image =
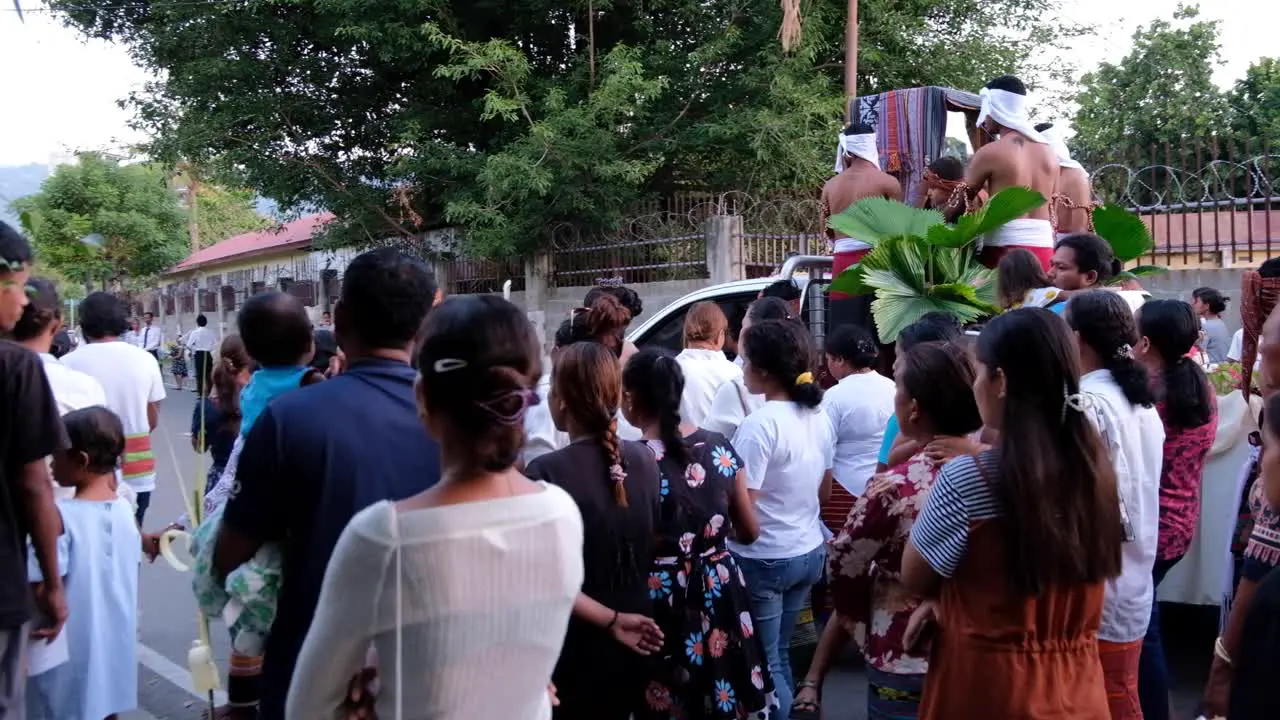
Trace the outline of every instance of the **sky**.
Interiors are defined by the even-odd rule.
[[[2,85],[5,111],[0,113],[0,166],[49,162],[56,157],[78,150],[121,150],[142,138],[127,127],[130,115],[115,104],[152,78],[147,72],[134,66],[124,49],[101,41],[85,40],[74,31],[63,27],[47,13],[39,12],[39,0],[24,0],[23,5],[30,9],[22,23],[6,1],[0,9],[0,67],[6,68]],[[1105,61],[1118,61],[1129,51],[1133,29],[1157,17],[1172,17],[1179,0],[1064,0],[1063,14],[1075,20],[1099,25],[1099,35],[1058,50],[1074,59],[1083,71]],[[1251,62],[1266,54],[1280,21],[1280,3],[1266,3],[1255,0],[1219,0],[1201,5],[1202,16],[1220,20],[1223,64],[1215,79],[1225,87],[1242,74]]]

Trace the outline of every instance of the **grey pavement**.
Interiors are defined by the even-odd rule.
[[[139,576],[141,607],[139,622],[139,711],[121,716],[123,720],[186,720],[199,718],[209,702],[191,692],[186,657],[197,632],[197,614],[188,576],[177,572],[161,559],[150,565],[144,565]],[[170,387],[169,396],[161,405],[160,424],[153,438],[158,470],[158,485],[145,521],[147,530],[155,530],[177,519],[184,510],[180,479],[189,493],[209,462],[206,456],[199,466],[188,435],[196,396],[189,390],[180,392]],[[1174,697],[1178,720],[1195,718],[1194,710],[1211,660],[1217,613],[1216,608],[1191,608],[1183,606],[1165,609],[1166,645],[1176,685]],[[823,691],[823,720],[859,720],[865,717],[865,676],[856,658],[848,656],[829,675]],[[210,629],[214,656],[225,676],[229,642],[221,624],[215,621]]]

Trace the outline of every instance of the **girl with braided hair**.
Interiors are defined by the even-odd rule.
[[[623,373],[623,414],[640,429],[661,470],[661,507],[654,560],[647,581],[654,617],[666,638],[659,662],[651,665],[645,707],[635,715],[638,720],[666,720],[672,716],[725,720],[757,716],[778,706],[762,645],[740,618],[750,614],[749,592],[734,556],[726,549],[728,536],[747,544],[758,535],[759,528],[747,489],[745,471],[735,449],[722,434],[696,428],[679,413],[686,383],[680,362],[661,349],[642,349],[628,361]]]
[[[820,408],[823,392],[813,380],[814,346],[806,328],[788,320],[769,320],[750,326],[743,334],[744,376],[748,391],[765,396],[765,405],[745,418],[731,440],[746,468],[746,484],[760,524],[760,535],[753,543],[729,542],[748,584],[754,629],[763,643],[771,674],[777,686],[780,707],[789,713],[793,696],[793,678],[788,651],[800,612],[813,585],[820,579],[825,561],[825,533],[819,509],[830,497],[835,439],[830,421]]]
[[[621,440],[617,433],[617,417],[621,395],[621,369],[612,348],[598,342],[577,342],[561,350],[556,358],[548,401],[555,426],[569,434],[570,445],[530,460],[525,475],[563,488],[576,502],[584,522],[583,555],[585,578],[553,677],[560,703],[555,710],[555,720],[625,720],[641,708],[647,673],[641,655],[661,649],[661,632],[645,614],[651,612],[647,583],[652,557],[652,540],[659,521],[659,468],[652,452],[641,443]],[[613,302],[613,298],[601,298],[596,304]]]

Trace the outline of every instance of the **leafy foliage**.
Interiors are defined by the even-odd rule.
[[[1245,77],[1237,81],[1228,98],[1231,114],[1231,129],[1237,138],[1249,139],[1252,148],[1271,150],[1280,146],[1280,62],[1273,58],[1262,58],[1247,69]]]
[[[976,239],[1045,204],[1044,196],[1030,189],[1014,187],[993,195],[983,209],[962,219],[955,227],[944,224],[939,213],[912,208],[899,202],[875,198],[863,199],[829,220],[829,226],[874,246],[861,262],[843,272],[831,283],[830,290],[856,295],[875,294],[871,309],[880,339],[893,343],[902,330],[929,312],[941,311],[952,315],[963,323],[971,323],[1000,312],[994,304],[995,273],[976,262],[972,247]]]
[[[89,286],[94,282],[109,283],[131,277],[152,276],[183,258],[189,248],[185,217],[176,194],[168,185],[168,172],[151,165],[123,165],[99,155],[81,154],[75,164],[62,166],[42,184],[40,192],[14,201],[11,208],[22,217],[23,228],[33,242],[40,264],[49,266],[68,279]],[[84,242],[86,236],[101,235],[102,243]]]
[[[833,138],[842,123],[845,0],[805,0],[803,39],[789,54],[776,41],[782,13],[778,0],[388,0],[289,0],[243,3],[122,3],[115,0],[50,0],[68,23],[90,36],[122,42],[138,63],[163,78],[129,99],[139,127],[154,138],[147,151],[168,163],[184,158],[281,203],[284,213],[325,207],[342,220],[330,226],[334,242],[363,242],[455,223],[466,227],[467,253],[497,255],[543,247],[560,227],[589,232],[613,227],[639,202],[681,190],[753,192],[814,187],[827,177]],[[1055,14],[1062,0],[862,0],[858,88],[863,93],[932,84],[971,88],[1009,70],[1043,81],[1072,70],[1050,66],[1033,51],[1083,31]]]
[[[200,247],[208,247],[230,237],[266,228],[271,225],[269,220],[258,214],[254,205],[254,196],[249,190],[226,188],[212,183],[199,183],[196,195],[196,218],[198,223]]]

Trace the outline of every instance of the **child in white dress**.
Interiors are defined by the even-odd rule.
[[[129,711],[137,706],[136,618],[138,569],[142,554],[142,541],[129,503],[117,494],[115,472],[125,452],[124,430],[120,419],[107,408],[95,406],[69,413],[63,417],[71,447],[53,457],[53,474],[58,485],[75,489],[74,497],[57,501],[63,527],[58,546],[60,569],[64,575],[69,617],[62,631],[66,636],[69,660],[28,680],[28,716],[31,720],[80,718],[96,720]],[[28,568],[31,582],[42,582],[37,564]]]

